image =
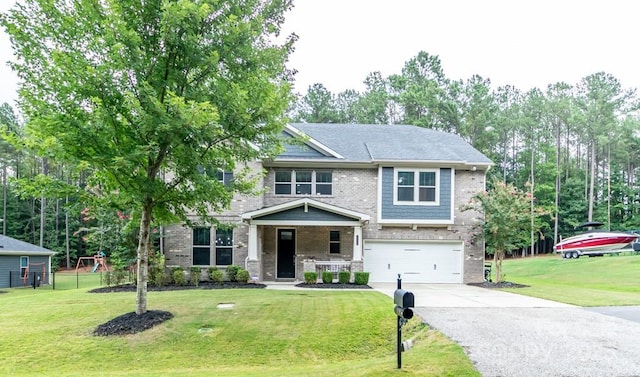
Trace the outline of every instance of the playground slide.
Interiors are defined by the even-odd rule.
[[[99,263],[95,263],[93,268],[92,271],[92,272],[96,272],[98,268],[100,265]]]

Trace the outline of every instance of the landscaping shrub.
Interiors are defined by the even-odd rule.
[[[305,284],[317,284],[317,280],[318,274],[315,272],[305,272],[304,275],[304,280]]]
[[[226,269],[227,277],[229,281],[233,282],[237,281],[237,274],[241,267],[236,265],[228,265]]]
[[[172,281],[172,276],[169,275],[164,267],[154,266],[150,271],[149,275],[150,279],[150,283],[159,287],[161,287],[171,283]]]
[[[209,272],[209,274],[210,280],[216,283],[221,284],[223,283],[224,279],[224,272],[220,270],[216,269]]]
[[[243,269],[239,269],[236,276],[236,280],[240,283],[246,283],[249,281],[250,277],[250,275],[248,271]]]
[[[354,275],[354,281],[356,285],[367,285],[369,280],[369,272],[355,272]]]
[[[350,275],[351,275],[349,271],[340,271],[338,274],[338,282],[341,284],[348,284],[350,280]]]
[[[331,284],[333,281],[333,273],[329,271],[323,271],[322,274],[322,282],[325,284]]]
[[[110,271],[106,273],[106,285],[111,286],[115,286],[123,284],[126,280],[127,276],[125,271],[121,269],[115,269],[112,271]]]
[[[193,265],[190,269],[190,276],[189,274],[190,279],[190,283],[195,286],[198,287],[200,280],[202,272],[200,267],[193,267]]]
[[[184,269],[181,267],[176,267],[172,269],[171,275],[173,282],[177,285],[184,285],[186,284],[186,280],[184,272]]]
[[[153,255],[150,256],[149,275],[149,282],[153,285],[160,287],[164,286],[165,284],[170,283],[170,279],[167,275],[165,269],[165,260],[164,256],[158,256]]]
[[[212,267],[207,268],[207,276],[209,280],[214,281],[215,281],[214,276],[215,271],[219,271],[217,267],[214,266]]]

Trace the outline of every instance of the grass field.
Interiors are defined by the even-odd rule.
[[[11,289],[0,295],[0,375],[21,376],[333,376],[480,376],[460,347],[437,332],[427,328],[414,318],[403,330],[404,339],[413,338],[415,347],[403,354],[403,368],[398,371],[396,361],[396,320],[391,299],[375,291],[287,291],[256,289],[194,290],[148,293],[149,309],[169,311],[175,315],[173,319],[142,333],[120,337],[96,337],[91,334],[97,325],[135,309],[135,293],[92,294],[84,290]],[[219,303],[234,303],[233,309],[217,309]]]
[[[506,281],[529,285],[529,288],[505,289],[516,293],[523,294],[581,306],[605,306],[640,305],[640,255],[634,254],[623,254],[600,257],[582,257],[578,259],[564,259],[556,255],[530,258],[505,260],[502,265]]]

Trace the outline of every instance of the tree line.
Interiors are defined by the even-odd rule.
[[[365,89],[332,93],[320,83],[310,86],[305,94],[300,94],[288,113],[291,122],[383,124],[410,124],[455,133],[492,159],[496,165],[489,171],[488,183],[495,178],[530,193],[535,207],[544,208],[549,215],[543,217],[532,240],[536,247],[535,253],[548,252],[559,237],[570,235],[575,225],[587,221],[603,221],[610,230],[640,230],[640,188],[636,178],[640,157],[635,153],[640,147],[638,105],[635,90],[624,88],[614,76],[603,72],[594,73],[573,84],[561,82],[549,85],[544,91],[537,88],[524,92],[513,86],[492,87],[490,79],[475,75],[466,80],[454,80],[446,76],[438,56],[421,52],[405,63],[400,73],[383,77],[380,72],[371,72],[364,80]],[[99,250],[120,251],[121,259],[131,258],[136,245],[137,223],[129,221],[128,208],[96,203],[88,207],[87,201],[99,196],[85,195],[91,183],[78,167],[56,163],[26,149],[16,149],[6,138],[20,137],[22,126],[19,114],[7,103],[0,105],[0,120],[5,136],[0,142],[0,168],[2,176],[2,234],[55,250],[62,265],[70,265],[78,256],[91,255]],[[56,183],[62,181],[78,188],[75,192],[56,190]],[[39,185],[11,184],[20,181],[38,181]],[[35,190],[43,184],[50,183],[50,190]]]
[[[531,238],[536,247],[533,252],[549,252],[558,237],[570,235],[576,225],[588,221],[601,221],[611,230],[640,230],[640,187],[636,178],[640,161],[640,122],[635,89],[624,88],[617,78],[604,72],[593,73],[574,84],[563,82],[550,84],[544,89],[535,88],[525,92],[511,85],[493,88],[490,79],[475,75],[465,80],[455,80],[446,76],[438,56],[422,51],[405,63],[400,73],[384,77],[379,71],[366,75],[363,91],[347,90],[333,94],[321,82],[310,86],[305,94],[299,94],[289,117],[295,122],[323,123],[410,124],[455,133],[493,160],[496,165],[489,171],[488,183],[495,178],[530,193],[533,207],[542,208],[550,214],[541,220],[540,231]]]

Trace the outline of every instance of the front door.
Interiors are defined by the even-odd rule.
[[[277,278],[295,278],[295,229],[277,229]]]

